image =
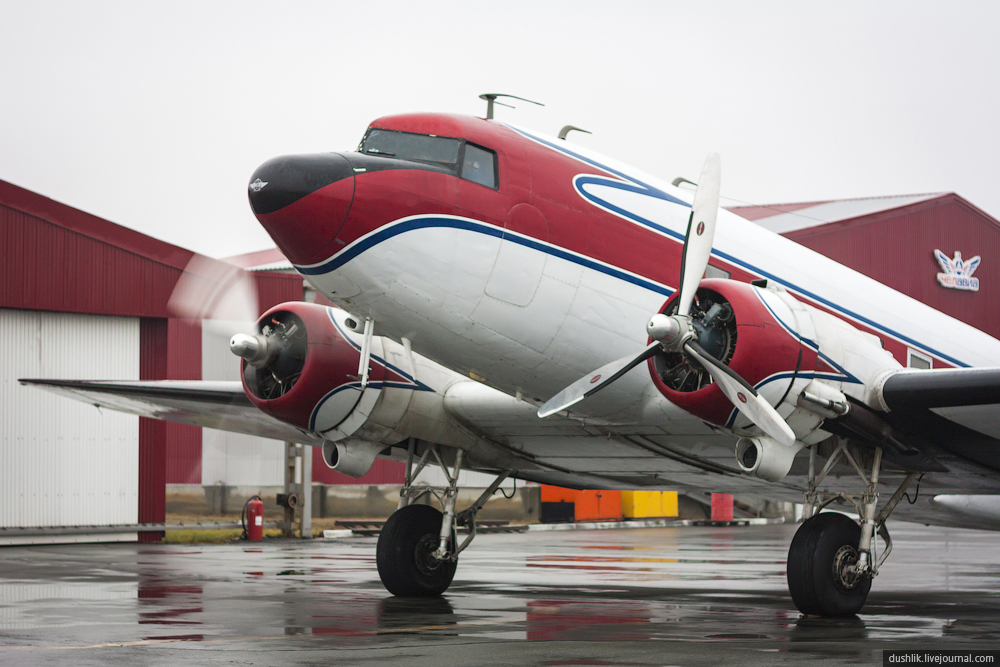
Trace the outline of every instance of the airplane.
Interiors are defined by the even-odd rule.
[[[230,343],[242,366],[242,382],[21,380],[89,403],[148,417],[260,435],[320,447],[328,467],[361,477],[378,457],[407,462],[399,506],[384,525],[376,549],[377,572],[389,593],[401,596],[437,596],[448,590],[460,555],[476,534],[476,514],[507,477],[575,488],[717,490],[805,503],[806,517],[790,544],[786,576],[792,601],[805,615],[850,616],[859,612],[893,545],[885,523],[890,515],[941,525],[979,525],[930,501],[937,494],[972,495],[1000,493],[1000,341],[720,207],[721,162],[710,154],[693,193],[577,145],[494,119],[439,113],[408,113],[373,120],[355,151],[282,156],[263,163],[250,178],[247,197],[257,219],[301,275],[337,308],[296,301],[273,307]],[[470,507],[455,508],[461,470],[492,472],[497,478]],[[434,491],[442,509],[418,501],[428,492],[412,482],[428,464],[442,468],[449,486]],[[933,371],[902,368],[908,348],[933,359]],[[833,507],[854,509],[859,520],[837,511]],[[458,527],[470,532],[460,544]]]

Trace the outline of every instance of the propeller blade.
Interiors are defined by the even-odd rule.
[[[776,410],[751,386],[735,372],[710,354],[696,341],[692,340],[685,343],[685,351],[700,363],[706,369],[723,392],[736,408],[742,412],[752,422],[770,436],[785,446],[792,446],[795,441],[795,434]]]
[[[611,362],[581,378],[558,393],[538,409],[538,417],[543,418],[567,409],[610,384],[643,361],[654,355],[658,351],[659,343],[655,340],[637,355],[630,355]]]
[[[186,319],[201,320],[203,329],[227,338],[237,332],[252,332],[259,313],[256,293],[252,281],[242,268],[194,254],[177,282],[168,302],[168,312],[174,317]]]
[[[695,194],[683,248],[677,314],[683,316],[689,316],[695,293],[707,267],[713,243],[720,195],[721,171],[720,158],[717,153],[710,153],[706,159]]]

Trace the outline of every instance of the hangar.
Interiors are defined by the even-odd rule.
[[[996,308],[1000,295],[1000,222],[954,192],[797,203],[733,207],[728,210],[791,239],[995,337],[1000,339],[1000,309]],[[926,367],[927,359],[911,350],[905,365]],[[952,280],[956,273],[967,273],[968,282]]]
[[[120,414],[101,414],[98,410],[18,385],[17,377],[53,377],[88,379],[238,379],[238,363],[220,367],[219,359],[231,360],[214,352],[220,343],[202,332],[198,323],[171,318],[166,305],[175,285],[194,253],[81,211],[0,180],[0,234],[3,260],[0,272],[0,435],[0,541],[44,541],[46,536],[5,536],[2,529],[51,528],[53,541],[121,539],[137,531],[89,533],[57,530],[66,527],[117,526],[164,522],[166,483],[222,476],[252,479],[273,470],[282,475],[283,448],[260,438],[218,432]],[[302,297],[302,279],[280,274],[254,275],[261,308]],[[138,532],[139,541],[157,541],[161,532]],[[238,450],[245,456],[227,456],[227,450]]]
[[[0,231],[3,241],[3,278],[0,288],[0,543],[108,539],[160,540],[161,531],[136,531],[135,524],[164,522],[167,488],[238,490],[283,485],[286,449],[275,441],[116,414],[103,414],[90,407],[17,385],[18,377],[55,377],[85,379],[238,379],[238,367],[223,341],[194,322],[171,317],[166,302],[194,253],[91,215],[0,180]],[[995,308],[1000,270],[1000,222],[956,194],[945,193],[800,203],[733,207],[731,211],[807,246],[999,338],[1000,311]],[[316,298],[280,252],[274,249],[224,260],[251,273],[263,309],[284,301]],[[356,480],[327,469],[315,451],[314,480],[329,485],[400,484],[402,464],[380,461],[366,477]],[[71,535],[15,537],[5,529],[122,526],[118,532],[77,530]],[[930,361],[911,349],[906,365],[926,366]]]

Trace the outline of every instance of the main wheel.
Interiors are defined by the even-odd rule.
[[[380,534],[376,551],[376,560],[379,576],[386,589],[394,595],[404,597],[431,597],[440,595],[450,586],[457,566],[455,561],[441,561],[433,557],[433,553],[437,550],[443,516],[439,510],[426,505],[409,505],[394,512],[386,522]]]
[[[850,569],[858,560],[858,547],[861,530],[857,523],[845,515],[830,512],[819,514],[805,521],[795,534],[790,546],[787,564],[787,581],[793,602],[802,613],[815,616],[845,617],[855,615],[864,605],[871,586],[871,576],[851,574]]]

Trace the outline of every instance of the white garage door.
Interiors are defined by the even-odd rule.
[[[138,417],[105,411],[31,387],[19,385],[17,378],[112,379],[139,380],[139,319],[5,309],[0,309],[0,527],[22,527],[133,524],[137,522],[138,469]]]

